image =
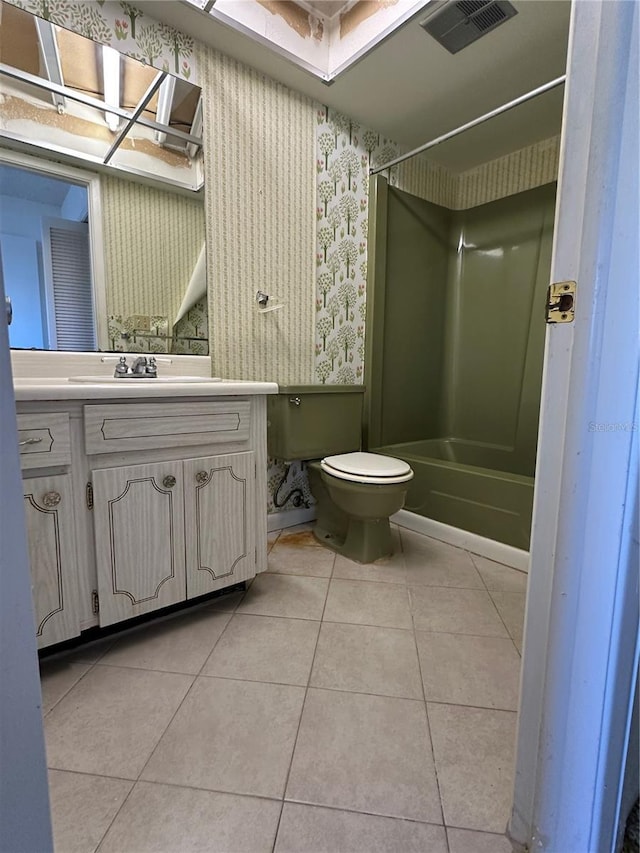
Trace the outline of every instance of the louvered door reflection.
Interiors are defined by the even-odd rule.
[[[182,467],[180,462],[169,462],[96,470],[92,473],[94,496],[94,522],[101,625],[107,625],[142,614],[185,600],[185,583]]]
[[[255,576],[255,455],[251,452],[188,460],[184,462],[186,551],[187,569],[187,597],[192,598]]]
[[[45,281],[47,328],[50,349],[77,351],[92,351],[96,349],[96,341],[92,276],[88,224],[53,218],[43,218],[43,252]]]

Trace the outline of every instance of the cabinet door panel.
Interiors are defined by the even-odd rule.
[[[93,472],[94,502],[94,521],[100,605],[100,625],[107,625],[143,614],[185,600],[183,501],[183,488],[180,462],[167,462],[97,470]]]
[[[187,568],[187,597],[192,598],[255,576],[255,453],[247,452],[184,461],[186,550]]]
[[[77,599],[77,575],[71,481],[70,474],[56,476],[32,478],[24,481],[24,502],[38,647],[44,647],[79,635]]]

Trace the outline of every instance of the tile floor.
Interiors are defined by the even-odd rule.
[[[256,579],[247,591],[43,662],[42,683],[56,853],[124,853],[202,851],[225,852],[376,853],[511,853],[504,831],[509,810],[526,575],[410,531],[394,529],[397,553],[374,566],[361,566],[321,548],[305,527],[270,535],[269,571]]]

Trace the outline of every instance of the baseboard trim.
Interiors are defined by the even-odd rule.
[[[428,518],[406,510],[401,510],[390,518],[392,522],[413,531],[424,534],[449,544],[462,548],[478,555],[509,566],[523,572],[528,572],[529,558],[529,552]]]
[[[302,508],[272,513],[268,514],[267,519],[267,530],[270,532],[305,523],[315,520],[316,515],[314,506],[310,508]]]

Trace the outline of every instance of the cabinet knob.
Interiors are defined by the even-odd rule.
[[[50,491],[45,493],[42,498],[42,505],[48,508],[52,508],[60,504],[61,500],[61,496],[58,492],[54,491]]]
[[[198,471],[195,476],[196,482],[199,484],[204,484],[208,481],[209,477],[208,473],[205,471]]]
[[[166,475],[163,480],[163,485],[167,488],[173,488],[176,484],[176,480],[175,476],[171,475]]]

